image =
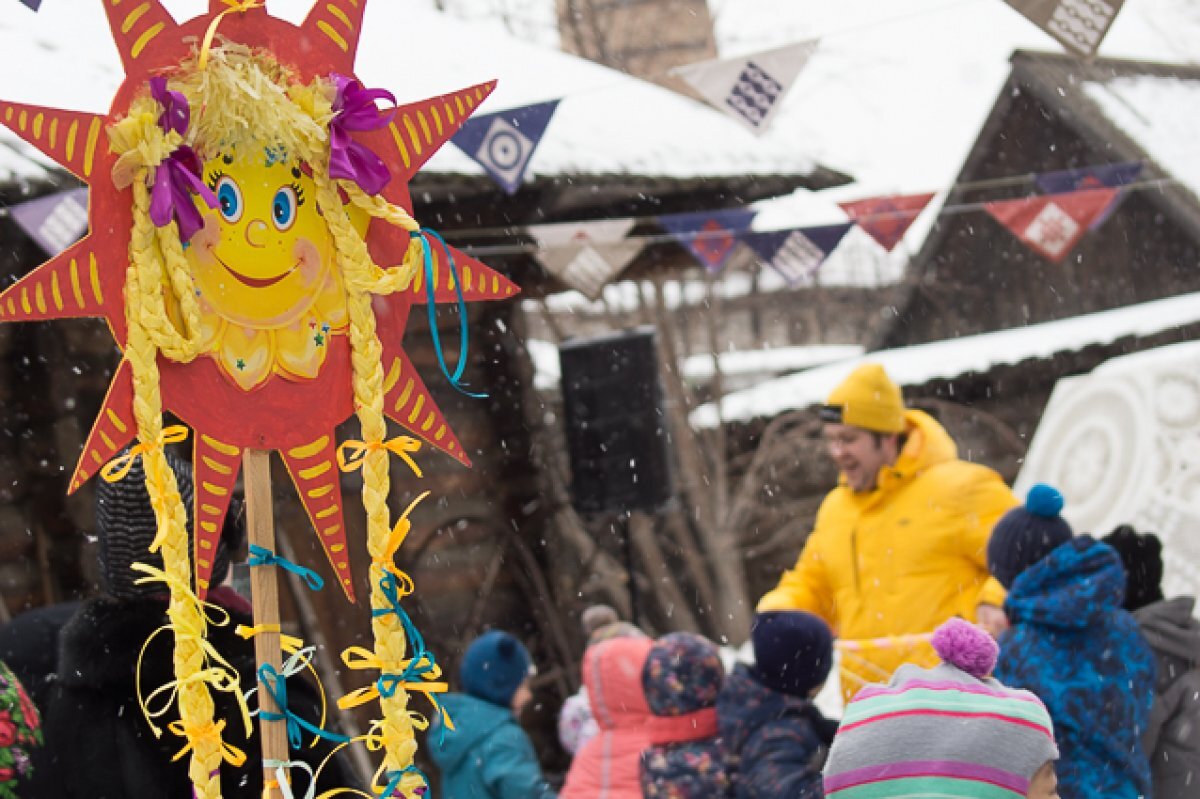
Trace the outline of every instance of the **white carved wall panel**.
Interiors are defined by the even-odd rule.
[[[1077,532],[1103,536],[1122,523],[1132,524],[1139,532],[1153,531],[1164,541],[1164,593],[1168,596],[1181,594],[1200,595],[1200,342],[1189,342],[1110,360],[1086,376],[1063,379],[1058,383],[1032,441],[1015,488],[1020,497],[1036,482],[1047,482],[1061,490],[1067,500],[1064,515]]]

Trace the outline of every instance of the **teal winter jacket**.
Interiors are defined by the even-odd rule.
[[[440,722],[435,722],[428,737],[430,755],[442,773],[442,799],[555,799],[555,793],[544,780],[533,746],[509,708],[496,705],[466,694],[450,693],[441,699],[456,729],[443,732]]]

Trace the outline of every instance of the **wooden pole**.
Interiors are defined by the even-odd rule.
[[[247,518],[248,542],[271,552],[275,551],[269,450],[245,449],[243,459],[243,476]],[[254,636],[257,667],[269,664],[280,674],[282,670],[282,655],[278,627],[280,620],[277,576],[274,567],[257,567],[250,570],[254,625],[266,625],[269,632],[261,632]],[[264,765],[268,761],[287,762],[289,758],[285,721],[265,721],[260,716],[259,727]],[[283,713],[265,687],[259,684],[257,694],[260,711]],[[264,786],[276,781],[276,769],[264,767]],[[283,796],[277,787],[273,790],[264,790],[263,797]]]

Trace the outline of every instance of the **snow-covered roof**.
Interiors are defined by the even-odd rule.
[[[1147,336],[1175,327],[1200,323],[1200,293],[1193,293],[1063,320],[889,350],[883,350],[762,383],[757,387],[727,394],[722,402],[722,417],[727,421],[744,421],[759,417],[770,417],[787,410],[803,408],[820,403],[855,368],[865,362],[879,362],[898,385],[918,385],[934,379],[948,379],[970,372],[982,372],[999,365],[1012,365],[1030,358],[1046,358],[1060,352],[1077,350],[1090,345],[1110,343],[1127,335]],[[694,426],[705,428],[715,426],[718,414],[712,402],[697,408],[690,417]]]
[[[1190,80],[1172,77],[1139,76],[1115,78],[1105,82],[1088,81],[1082,86],[1086,95],[1097,104],[1105,116],[1138,143],[1161,168],[1200,198],[1200,121],[1200,79]]]
[[[806,149],[791,141],[761,142],[726,116],[681,95],[574,56],[518,41],[497,22],[459,20],[434,11],[425,0],[374,0],[368,5],[356,72],[369,85],[391,88],[404,103],[497,78],[499,87],[480,109],[485,113],[557,98],[564,98],[530,164],[529,175],[594,174],[629,174],[674,178],[768,174],[807,174],[816,168]],[[123,76],[100,2],[45,2],[37,15],[11,2],[0,9],[0,95],[5,99],[102,113]],[[434,155],[425,170],[482,175],[482,168],[450,144]],[[303,18],[313,0],[271,0],[271,13],[296,22]],[[207,0],[164,0],[164,5],[180,20],[204,11]],[[14,134],[0,131],[0,143],[12,142]]]

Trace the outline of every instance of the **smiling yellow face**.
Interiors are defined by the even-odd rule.
[[[192,241],[188,251],[198,289],[208,305],[227,321],[257,329],[273,329],[288,325],[300,318],[316,302],[334,261],[334,249],[326,226],[316,208],[314,183],[297,164],[269,150],[240,156],[223,152],[204,165],[203,178],[220,202],[217,210],[205,209],[205,227]]]
[[[332,336],[343,334],[346,323],[344,291],[336,265],[335,248],[327,226],[316,206],[316,185],[309,175],[280,149],[256,149],[249,152],[221,152],[204,165],[202,177],[219,201],[216,210],[201,205],[205,223],[186,249],[199,298],[206,349],[236,383],[249,391],[275,374],[288,379],[313,379],[319,371]],[[363,212],[350,208],[350,220],[361,236],[370,220]]]

